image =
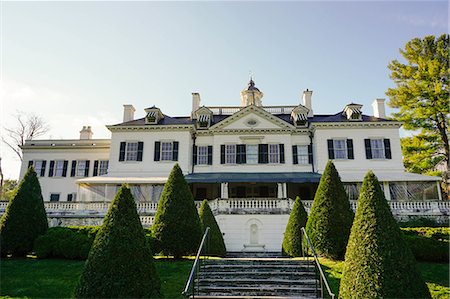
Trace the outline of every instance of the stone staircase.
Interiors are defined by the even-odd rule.
[[[196,291],[193,297],[198,298],[316,298],[319,283],[316,278],[313,260],[295,260],[287,258],[273,257],[250,257],[238,257],[219,259],[210,259],[205,261],[195,282],[196,286]]]

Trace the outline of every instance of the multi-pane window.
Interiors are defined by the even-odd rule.
[[[57,177],[61,177],[63,176],[64,162],[63,160],[57,160],[59,161],[55,161],[55,165],[54,176]]]
[[[126,145],[126,161],[137,161],[138,151],[138,142],[128,142]]]
[[[385,149],[383,139],[370,139],[371,148],[372,158],[375,159],[385,159]]]
[[[173,143],[171,142],[161,142],[161,161],[172,161],[173,153]]]
[[[345,139],[334,139],[333,141],[334,155],[334,159],[347,159],[347,140]]]
[[[208,163],[208,146],[198,146],[197,151],[197,164],[200,165],[207,165]]]
[[[297,154],[298,164],[305,164],[303,165],[309,164],[309,159],[308,146],[306,145],[301,145],[297,146]]]
[[[76,193],[71,193],[67,194],[67,201],[75,201],[76,199]]]
[[[44,161],[40,160],[42,161],[34,161],[34,167],[36,172],[38,176],[44,176],[43,173],[43,168],[45,168],[44,163]]]
[[[87,165],[87,161],[77,161],[76,176],[85,176],[85,173]]]
[[[246,163],[249,164],[258,164],[258,145],[246,145]]]
[[[280,161],[279,149],[279,145],[277,144],[269,144],[269,163],[279,163]]]
[[[104,161],[99,161],[98,175],[103,175],[107,174],[108,167],[109,165],[109,161],[107,160],[102,160]]]
[[[59,201],[60,197],[60,194],[58,193],[51,193],[50,196],[50,201],[52,202]]]
[[[234,144],[229,144],[225,145],[225,163],[228,164],[235,164],[236,162],[236,145]]]

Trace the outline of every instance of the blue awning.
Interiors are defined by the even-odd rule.
[[[317,173],[309,172],[298,172],[276,173],[256,173],[234,172],[223,172],[221,173],[195,173],[186,175],[185,178],[188,183],[218,183],[227,182],[231,183],[235,182],[270,183],[317,183],[320,181],[321,175]]]

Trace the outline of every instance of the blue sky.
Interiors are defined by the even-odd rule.
[[[109,138],[109,132],[104,125],[121,122],[123,104],[132,104],[137,108],[136,117],[143,117],[143,108],[155,105],[168,115],[189,115],[191,106],[191,92],[199,92],[204,105],[239,105],[239,93],[246,85],[251,70],[257,86],[264,92],[263,105],[290,105],[299,103],[302,91],[308,88],[313,91],[313,108],[316,113],[336,113],[351,101],[363,104],[364,113],[372,114],[371,102],[376,98],[383,98],[388,87],[393,86],[387,67],[389,61],[400,58],[399,50],[412,38],[448,33],[449,9],[447,1],[406,2],[358,2],[301,2],[2,2],[2,82],[0,91],[2,127],[12,126],[14,119],[10,116],[17,111],[36,113],[48,121],[51,129],[43,138],[78,138],[82,125],[93,125],[94,138]],[[1,151],[3,169],[6,177],[17,178],[19,161],[2,143]]]

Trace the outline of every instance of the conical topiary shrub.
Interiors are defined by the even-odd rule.
[[[226,255],[226,249],[223,237],[219,227],[213,214],[208,204],[208,200],[204,200],[199,210],[199,215],[203,233],[207,227],[210,227],[209,236],[209,241],[207,253],[209,255],[222,257]]]
[[[122,185],[111,204],[101,227],[96,236],[75,292],[75,298],[147,298],[160,297],[160,284],[158,275],[155,268],[150,247],[146,240],[131,191],[128,187]]]
[[[42,196],[41,188],[34,168],[30,167],[18,187],[17,192],[12,200],[8,204],[5,212],[1,218],[0,223],[0,247],[1,255],[4,256],[11,254],[14,256],[23,256],[32,251],[34,242],[37,237],[46,233],[48,226],[48,222]]]
[[[179,165],[175,164],[164,187],[164,189],[158,204],[154,222],[152,226],[152,232],[154,237],[160,244],[162,251],[165,255],[172,255],[176,258],[189,254],[195,254],[198,248],[202,235],[201,227],[199,217],[191,191],[185,180]]]
[[[365,177],[360,192],[357,209],[348,244],[345,260],[343,274],[340,284],[339,298],[431,298],[428,289],[416,267],[416,262],[409,248],[403,238],[399,227],[393,216],[375,175],[370,171]]]
[[[282,249],[283,253],[293,257],[297,257],[302,256],[302,242],[303,236],[300,228],[305,227],[308,217],[303,205],[299,197],[297,196],[288,221],[286,228],[282,245]]]
[[[333,163],[329,161],[325,168],[315,195],[306,226],[306,231],[314,247],[317,254],[332,259],[338,259],[343,260],[353,219],[353,213],[346,193],[337,171]]]

